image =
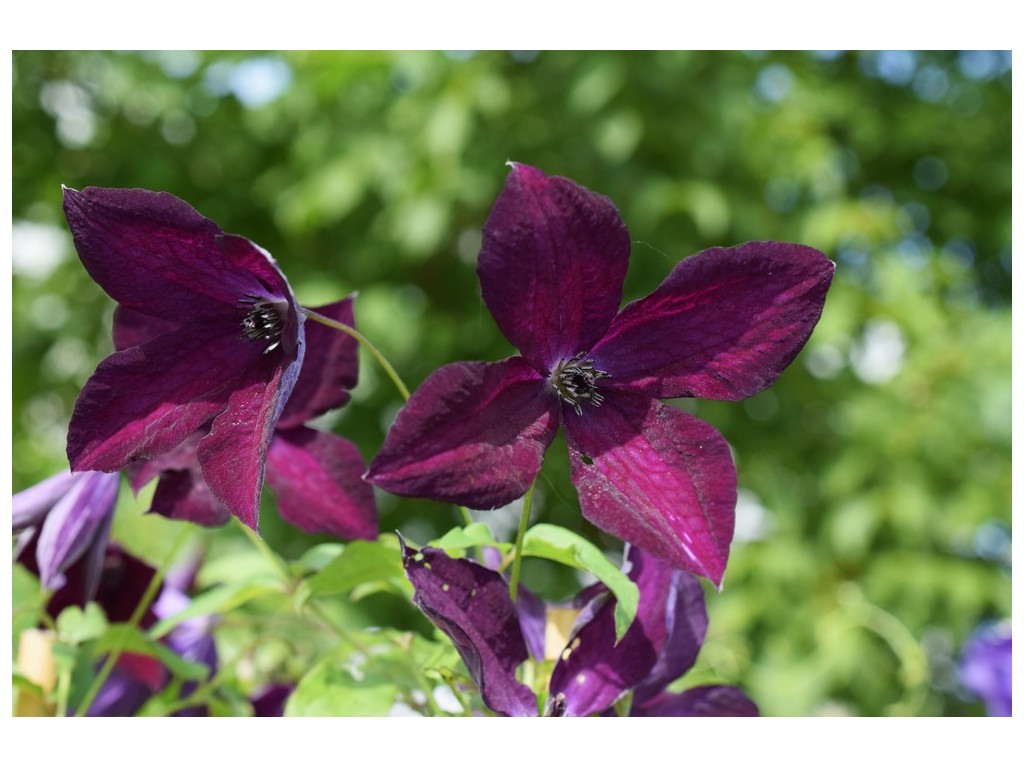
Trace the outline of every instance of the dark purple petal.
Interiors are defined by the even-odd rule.
[[[358,378],[358,342],[348,334],[311,320],[304,323],[306,347],[303,365],[294,388],[279,421],[279,429],[302,424],[330,410],[343,406],[350,398],[348,391],[356,385]],[[352,296],[329,305],[312,308],[316,312],[354,328],[353,300]]]
[[[537,716],[537,703],[533,692],[515,677],[516,668],[529,657],[519,625],[516,610],[509,596],[508,585],[499,574],[469,560],[449,558],[442,550],[427,548],[419,552],[403,543],[403,562],[407,576],[415,588],[414,601],[427,617],[451,639],[476,684],[486,705],[495,712],[510,716]]]
[[[13,495],[12,500],[12,532],[16,534],[31,526],[38,526],[50,510],[80,479],[81,475],[76,478],[71,472],[65,470],[33,486]]]
[[[109,519],[113,514],[119,486],[119,475],[89,472],[75,477],[75,484],[52,508],[42,525],[36,551],[36,556],[42,584],[50,590],[60,586],[59,577],[91,547],[97,547],[102,552],[106,542],[97,541],[103,533],[109,531]],[[96,575],[91,568],[86,577],[86,595],[95,592]]]
[[[181,200],[169,194],[137,189],[103,189],[90,187],[80,191],[64,189],[64,209],[80,258],[92,278],[121,304],[173,322],[235,317],[239,299],[247,294],[285,296],[286,286],[281,275],[271,277],[267,256],[247,240],[247,253],[237,237],[224,235],[218,226]]]
[[[130,717],[136,714],[155,691],[124,668],[119,662],[111,671],[86,714],[90,717]]]
[[[282,518],[303,531],[310,533],[326,533],[345,539],[375,539],[378,533],[377,514],[372,487],[361,478],[367,466],[354,444],[335,435],[304,427],[295,427],[287,430],[279,429],[271,444],[267,464],[267,481],[275,493]]]
[[[673,566],[703,576],[720,587],[733,534],[736,497],[736,473],[728,445],[714,427],[646,396],[607,389],[605,401],[599,408],[586,407],[580,417],[569,408],[562,409],[571,465],[571,478],[578,491],[583,515],[597,526]]]
[[[195,432],[175,448],[150,461],[133,463],[127,470],[135,493],[155,478],[160,478],[151,502],[150,511],[171,519],[186,520],[205,526],[218,526],[229,522],[230,514],[225,506],[215,497],[202,476],[197,454],[197,448],[204,431]]]
[[[224,410],[231,388],[249,370],[271,361],[269,356],[262,355],[262,346],[237,339],[234,327],[221,336],[199,334],[194,327],[184,326],[143,344],[116,352],[101,362],[80,393],[70,423],[68,437],[68,456],[73,470],[118,471],[134,460],[152,458],[173,448],[199,427]]]
[[[646,555],[632,547],[628,554],[630,569],[629,576],[640,589],[640,600],[635,621],[617,645],[614,618],[615,599],[607,592],[600,594],[586,606],[578,619],[568,643],[553,671],[550,683],[549,711],[555,708],[564,716],[585,716],[604,711],[624,693],[638,684],[650,673],[665,645],[667,637],[666,609],[675,603],[675,576],[678,572],[659,560]]]
[[[294,690],[294,685],[286,684],[273,684],[264,689],[256,696],[250,700],[256,717],[283,717],[288,698]]]
[[[539,472],[544,451],[557,433],[558,400],[545,381],[523,358],[515,357],[496,363],[465,362],[446,365],[429,376],[397,415],[380,451],[371,464],[367,479],[385,490],[400,495],[422,497],[484,510],[504,505],[523,495]]]
[[[272,363],[268,361],[267,365],[250,368],[242,381],[237,382],[227,401],[227,408],[213,420],[210,431],[199,443],[197,453],[203,477],[213,494],[234,515],[253,530],[258,530],[258,514],[268,449],[275,423],[290,389],[280,383],[288,373],[279,369],[266,370]],[[301,365],[301,359],[290,367],[294,369]]]
[[[630,717],[755,717],[759,715],[758,706],[741,691],[731,686],[702,686],[676,694],[665,693],[641,706],[634,705],[630,713]]]
[[[657,661],[652,669],[634,689],[634,706],[662,692],[671,683],[683,675],[693,666],[705,637],[708,621],[702,586],[697,578],[686,572],[673,569],[649,556],[644,555],[646,571],[668,571],[669,587],[663,607],[662,619],[666,632]],[[646,587],[641,583],[641,595]],[[634,547],[631,553],[639,553]],[[658,566],[649,566],[652,561]]]
[[[175,329],[185,323],[175,323],[118,305],[114,313],[112,334],[115,350],[118,351],[142,344]]]
[[[598,368],[612,374],[612,383],[659,397],[696,397],[737,401],[768,388],[801,350],[819,318],[835,265],[817,250],[805,246],[772,242],[752,242],[730,248],[711,248],[681,261],[656,291],[624,308],[589,356]]]
[[[555,363],[589,349],[605,332],[619,307],[630,250],[629,234],[613,202],[562,177],[550,177],[527,165],[512,164],[512,169],[484,227],[478,269],[483,298],[502,332],[538,370],[549,372]]]

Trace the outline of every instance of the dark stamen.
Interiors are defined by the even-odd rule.
[[[597,369],[593,360],[583,359],[583,352],[566,361],[561,361],[550,374],[550,381],[561,398],[572,407],[578,415],[582,415],[582,402],[588,402],[596,407],[602,403],[604,398],[597,390],[597,381],[610,377],[607,372]]]
[[[266,354],[280,345],[286,319],[284,302],[248,294],[239,300],[238,307],[248,312],[242,321],[242,332],[238,338],[253,341],[262,339],[270,342],[262,354]]]

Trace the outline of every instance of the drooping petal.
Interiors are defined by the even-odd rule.
[[[377,514],[372,487],[361,478],[367,466],[354,444],[335,435],[304,427],[277,430],[268,455],[267,468],[267,482],[274,491],[282,518],[307,533],[327,533],[345,539],[375,539],[378,533]]]
[[[132,461],[154,457],[173,448],[203,424],[224,410],[233,383],[248,368],[259,365],[262,349],[259,345],[238,340],[233,329],[220,336],[204,336],[185,325],[144,344],[116,352],[102,361],[79,395],[71,420],[68,435],[68,456],[73,470],[119,471]]]
[[[654,293],[625,307],[589,356],[600,369],[612,374],[616,386],[642,391],[653,397],[697,397],[735,401],[756,394],[771,385],[801,350],[819,318],[835,266],[821,252],[805,246],[772,242],[752,242],[730,248],[711,248],[681,261]]]
[[[259,503],[263,484],[267,454],[275,423],[290,389],[282,383],[287,373],[279,368],[268,371],[257,365],[248,370],[229,395],[226,408],[213,421],[209,433],[199,441],[197,453],[203,477],[216,498],[234,515],[253,530],[257,530]],[[296,368],[301,364],[301,360],[289,367]]]
[[[599,408],[586,408],[580,416],[568,408],[562,409],[573,482],[578,491],[583,515],[597,526],[673,566],[703,576],[720,587],[733,534],[736,497],[736,474],[729,447],[717,430],[694,417],[645,396],[606,388],[605,400]]]
[[[262,295],[268,291],[268,277],[265,266],[254,273],[255,254],[262,254],[251,244],[248,259],[239,253],[239,239],[224,235],[219,227],[183,201],[165,192],[157,193],[139,189],[105,189],[89,187],[81,191],[64,188],[64,211],[80,257],[89,274],[110,296],[123,305],[177,323],[185,317],[216,320],[237,315],[238,300],[247,294]],[[271,290],[281,296],[278,285]],[[271,282],[283,282],[283,278],[274,278]]]
[[[562,177],[550,177],[532,167],[512,163],[512,169],[484,227],[478,269],[483,298],[503,334],[538,370],[549,371],[556,362],[589,349],[604,333],[619,307],[630,250],[629,235],[613,202]]]
[[[663,621],[666,631],[657,661],[651,670],[634,689],[633,696],[634,706],[664,691],[667,686],[687,672],[694,664],[704,640],[708,624],[708,619],[702,586],[697,578],[686,572],[674,569],[656,561],[660,569],[668,569],[670,584],[664,605]],[[645,560],[650,561],[655,559],[645,555]]]
[[[12,498],[12,532],[17,534],[29,527],[40,524],[52,507],[74,486],[78,479],[69,471],[65,470],[29,488],[14,494]]]
[[[677,694],[664,694],[641,706],[634,705],[630,713],[631,717],[753,717],[759,716],[758,706],[740,690],[731,686],[712,685],[694,688]]]
[[[76,477],[74,486],[55,504],[42,525],[36,551],[36,556],[42,584],[49,590],[60,586],[59,577],[91,547],[97,546],[102,551],[106,542],[97,542],[100,533],[110,530],[105,525],[113,513],[118,491],[119,475],[91,472]],[[95,573],[86,573],[86,594],[95,590]]]
[[[664,650],[668,634],[667,611],[676,608],[675,576],[680,572],[633,547],[628,549],[629,576],[639,587],[640,597],[636,618],[624,637],[617,645],[614,618],[615,599],[606,591],[601,593],[586,606],[578,619],[568,643],[552,673],[548,709],[554,709],[564,716],[586,716],[606,710],[623,694],[648,676]]]
[[[330,410],[343,406],[350,398],[349,391],[356,385],[358,378],[358,342],[347,334],[314,321],[304,322],[305,341],[306,345],[304,362],[295,386],[278,423],[281,429],[302,424]],[[343,300],[329,305],[311,308],[318,313],[354,328],[353,295]]]
[[[556,435],[558,406],[556,397],[545,381],[523,358],[515,357],[496,363],[464,362],[443,366],[428,377],[399,412],[377,457],[372,461],[367,479],[385,490],[400,495],[428,498],[479,509],[494,508],[522,497],[539,472],[544,451]]]
[[[451,639],[479,690],[486,705],[495,712],[509,716],[537,716],[536,698],[532,691],[515,677],[516,668],[528,658],[527,648],[521,632],[515,608],[509,596],[508,585],[499,574],[469,560],[451,558],[441,550],[428,547],[419,552],[403,542],[403,562],[407,576],[415,588],[414,601],[427,617]]]

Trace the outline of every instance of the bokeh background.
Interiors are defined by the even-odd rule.
[[[741,685],[768,715],[981,715],[959,686],[954,664],[975,626],[1010,617],[1011,61],[1009,52],[283,52],[176,52],[13,52],[13,484],[17,491],[65,467],[64,432],[78,389],[112,347],[108,334],[113,304],[80,268],[60,213],[61,186],[128,186],[171,191],[231,232],[241,233],[273,252],[303,304],[316,305],[358,290],[357,322],[413,387],[441,364],[459,360],[498,360],[513,353],[480,300],[475,268],[480,229],[514,159],[572,179],[615,200],[634,239],[625,300],[647,295],[679,260],[706,247],[770,238],[814,245],[838,263],[822,320],[804,351],[772,389],[742,403],[672,402],[716,425],[734,448],[740,487],[736,537],[722,593],[708,592],[711,632],[689,683],[720,681]],[[324,422],[373,457],[401,399],[368,356],[352,403]],[[618,545],[581,520],[560,439],[549,451],[535,499],[534,518],[571,527],[614,551]],[[380,495],[382,526],[424,543],[462,520],[448,506]],[[170,522],[140,515],[146,505],[123,494],[114,536],[144,558],[161,552]],[[578,586],[570,570],[531,559],[523,572],[526,583],[550,599],[564,599]],[[279,523],[268,500],[261,528],[274,549],[297,558],[315,541]],[[478,513],[507,539],[518,511]],[[210,533],[214,567],[220,541],[236,531]],[[28,577],[15,570],[16,592]]]

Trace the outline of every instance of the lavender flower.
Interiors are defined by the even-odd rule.
[[[93,279],[139,322],[152,324],[148,342],[121,348],[102,362],[79,394],[68,432],[68,456],[73,470],[118,471],[136,461],[153,459],[174,449],[200,428],[203,433],[196,450],[203,477],[217,501],[255,530],[268,446],[276,423],[298,377],[304,350],[303,319],[285,278],[265,251],[242,237],[227,234],[177,197],[143,190],[86,188],[80,192],[65,188],[64,210],[81,261]]]
[[[371,482],[391,492],[485,509],[506,504],[524,494],[539,472],[543,454],[561,424],[568,444],[572,478],[585,517],[604,530],[678,567],[706,577],[720,587],[733,532],[736,491],[735,470],[727,443],[713,427],[658,400],[691,396],[738,401],[770,386],[801,349],[819,318],[835,266],[818,251],[801,245],[765,242],[709,249],[680,262],[656,291],[618,311],[631,248],[628,232],[612,202],[564,178],[550,177],[531,167],[515,164],[486,224],[478,266],[483,298],[503,333],[522,353],[498,363],[462,362],[444,366],[427,378],[396,418],[367,476]]]
[[[984,701],[988,715],[994,717],[1012,717],[1012,638],[1008,626],[984,626],[976,630],[964,649],[960,669],[961,680],[968,690]]]
[[[119,487],[119,475],[94,472],[72,473],[65,471],[14,495],[12,501],[12,528],[14,534],[20,534],[16,548],[16,558],[39,576],[43,586],[51,592],[65,585],[67,570],[81,561],[83,569],[82,591],[86,601],[92,598],[98,589],[105,548],[108,540]]]
[[[706,686],[677,694],[666,692],[666,687],[692,667],[705,635],[708,621],[699,580],[631,547],[626,558],[629,577],[639,586],[640,601],[636,620],[619,643],[615,643],[614,598],[604,588],[585,590],[581,597],[585,602],[563,649],[556,649],[557,660],[551,675],[545,715],[582,716],[605,713],[628,692],[632,690],[631,716],[757,715],[757,707],[739,690],[726,686]],[[497,713],[512,716],[537,716],[538,706],[534,691],[516,679],[515,671],[527,658],[544,659],[546,605],[522,587],[514,606],[505,581],[497,572],[469,560],[451,558],[440,549],[426,548],[419,552],[403,543],[403,561],[408,578],[415,587],[414,600],[428,618],[451,638],[478,688],[485,704]]]

